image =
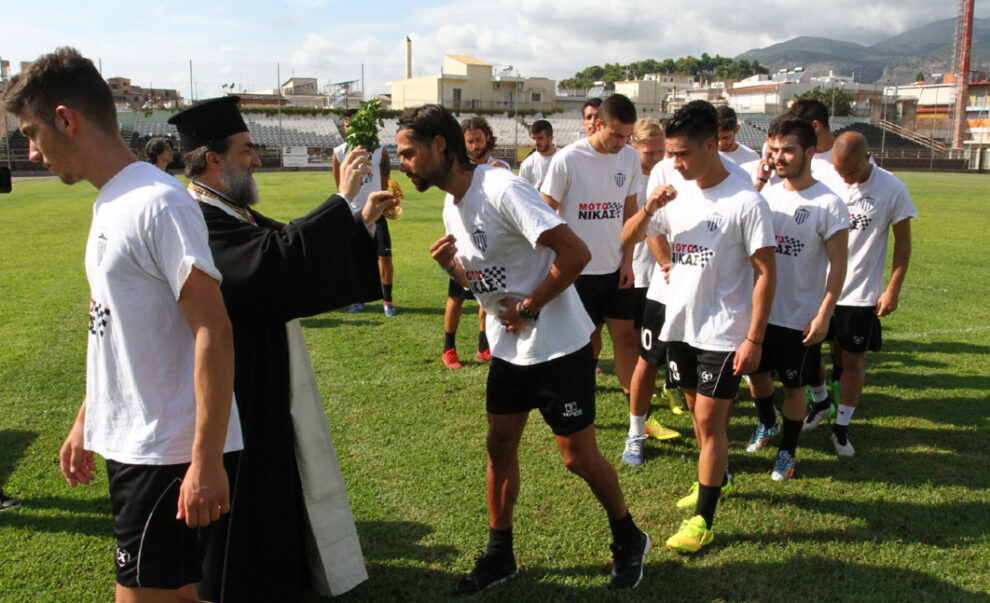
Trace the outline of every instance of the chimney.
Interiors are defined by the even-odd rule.
[[[411,40],[407,35],[406,42],[406,64],[405,79],[412,79],[412,69]]]

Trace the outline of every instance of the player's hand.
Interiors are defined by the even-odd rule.
[[[345,156],[344,160],[340,165],[340,181],[339,192],[351,202],[358,194],[361,188],[363,178],[372,174],[371,164],[369,154],[360,147],[356,147]]]
[[[663,278],[668,285],[670,283],[670,279],[671,263],[666,263],[659,266],[663,272]]]
[[[511,297],[506,297],[499,301],[500,308],[497,314],[498,318],[505,327],[507,332],[517,334],[529,325],[529,321],[521,317],[518,312],[518,305],[522,300]]]
[[[455,265],[455,259],[457,251],[456,240],[453,235],[447,235],[431,245],[430,250],[432,257],[439,264],[441,268],[450,273]]]
[[[663,207],[676,198],[677,192],[675,188],[667,183],[656,187],[651,192],[646,202],[645,209],[648,214],[655,214],[657,210]]]
[[[84,422],[77,419],[60,449],[59,455],[61,472],[70,486],[75,486],[80,483],[87,486],[94,478],[94,473],[96,469],[94,453],[84,448]]]
[[[364,223],[367,228],[371,228],[374,223],[382,216],[383,212],[393,207],[397,206],[399,202],[395,198],[391,192],[385,191],[377,191],[370,194],[362,210],[362,218]]]
[[[757,169],[757,180],[754,185],[757,191],[762,191],[763,187],[767,184],[766,180],[769,180],[773,173],[774,167],[771,159],[768,153],[768,158],[762,159],[759,162]]]
[[[876,315],[879,317],[887,316],[896,310],[898,306],[898,295],[889,291],[885,291],[880,297],[877,303],[876,310]]]
[[[733,363],[733,375],[738,376],[752,373],[758,368],[762,353],[762,346],[755,344],[747,338],[736,350]]]
[[[802,332],[805,337],[802,341],[803,346],[812,346],[821,343],[825,338],[827,334],[830,320],[824,319],[820,315],[816,315],[806,326]]]
[[[634,286],[635,282],[635,275],[632,267],[631,260],[628,262],[623,262],[619,272],[619,280],[618,289],[628,289]]]
[[[219,519],[221,515],[230,511],[228,478],[221,459],[202,464],[194,460],[190,465],[180,487],[176,519],[184,521],[189,528],[204,527]]]

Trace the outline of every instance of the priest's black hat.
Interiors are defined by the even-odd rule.
[[[181,142],[184,150],[189,151],[212,142],[224,139],[231,135],[249,131],[237,107],[240,97],[236,96],[225,96],[202,101],[171,117],[167,122],[176,126],[179,132]]]

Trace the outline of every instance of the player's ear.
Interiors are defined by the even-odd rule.
[[[438,134],[434,137],[433,142],[434,148],[441,153],[445,151],[447,142],[443,136]]]

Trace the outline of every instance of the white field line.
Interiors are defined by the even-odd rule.
[[[951,334],[981,332],[990,331],[990,325],[983,325],[985,326],[962,328],[947,329],[923,332],[907,333],[900,333],[892,334],[888,339],[895,340],[911,340],[925,338],[942,335]]]

